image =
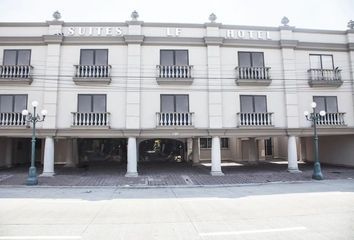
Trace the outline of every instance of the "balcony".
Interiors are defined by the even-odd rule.
[[[266,86],[270,85],[271,81],[269,72],[270,68],[271,67],[236,67],[236,84],[240,86]]]
[[[108,112],[72,112],[72,126],[81,127],[109,127],[110,125],[110,113]]]
[[[156,79],[158,84],[168,84],[172,85],[176,84],[191,85],[193,82],[192,72],[193,66],[191,65],[168,65],[170,66],[162,65],[157,65],[157,77]]]
[[[31,84],[32,82],[32,71],[33,67],[29,65],[1,65],[0,68],[0,83],[7,84],[11,84],[15,83],[18,84]]]
[[[14,112],[1,112],[0,115],[0,126],[11,127],[26,126],[27,124],[26,119],[25,121],[25,116],[22,115],[22,113]]]
[[[109,65],[75,65],[76,71],[75,77],[73,77],[73,81],[78,85],[97,84],[101,84],[108,85],[111,81],[111,66]]]
[[[344,121],[344,114],[346,114],[342,112],[338,112],[336,113],[326,113],[326,115],[324,116],[320,116],[319,113],[316,113],[318,119],[316,123],[317,125],[322,126],[344,126],[346,125]]]
[[[157,126],[170,127],[182,127],[193,126],[193,114],[195,113],[189,112],[158,112],[156,113],[157,117]]]
[[[310,69],[308,70],[309,78],[308,82],[311,87],[337,87],[342,86],[343,82],[341,78],[341,70],[337,68],[335,69]]]
[[[241,113],[237,113],[238,117],[238,126],[241,127],[269,127],[273,126],[272,121],[272,117],[273,113],[268,112],[256,113],[243,113],[239,112]]]

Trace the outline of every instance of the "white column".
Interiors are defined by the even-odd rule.
[[[10,138],[6,139],[5,161],[5,167],[10,168],[12,165],[12,140],[13,139]]]
[[[192,156],[193,166],[196,165],[198,165],[200,161],[199,153],[199,149],[198,138],[193,138],[193,142],[192,147],[193,148],[192,152]]]
[[[44,157],[44,161],[43,172],[41,175],[41,176],[50,177],[54,175],[54,141],[53,137],[46,137],[45,142]]]
[[[249,157],[248,161],[251,163],[256,164],[259,162],[258,155],[258,153],[257,142],[255,138],[250,138],[248,141],[249,146],[248,151],[249,149]]]
[[[128,177],[136,177],[138,176],[137,167],[137,147],[136,138],[134,137],[129,137],[128,140],[128,144],[127,163],[127,172],[125,176]]]
[[[298,168],[297,155],[296,137],[294,136],[289,136],[288,139],[288,171],[292,173],[295,173],[300,172]]]
[[[221,170],[221,150],[220,141],[220,137],[215,136],[213,137],[212,138],[212,162],[211,171],[211,175],[216,176],[220,176],[224,175]]]

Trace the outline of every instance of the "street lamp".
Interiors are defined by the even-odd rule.
[[[36,113],[36,109],[38,105],[38,101],[34,101],[32,102],[33,110],[33,114],[29,113],[26,109],[22,111],[22,115],[25,116],[25,120],[30,123],[32,123],[32,141],[31,156],[31,165],[29,169],[29,172],[28,177],[26,183],[28,185],[37,185],[38,183],[37,175],[36,171],[35,162],[35,150],[36,138],[35,133],[36,127],[35,127],[37,122],[41,122],[44,121],[46,114],[47,116],[47,111],[45,110],[41,110],[42,118]]]
[[[312,102],[311,105],[311,106],[314,112],[310,113],[307,111],[304,112],[304,114],[306,118],[308,121],[312,121],[312,123],[314,131],[314,151],[314,168],[312,178],[316,180],[323,180],[323,175],[322,175],[320,163],[318,157],[318,138],[316,126],[318,120],[322,117],[326,115],[326,113],[323,109],[318,115],[315,111],[317,105],[316,102]]]

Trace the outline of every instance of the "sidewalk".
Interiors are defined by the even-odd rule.
[[[196,166],[192,166],[186,163],[143,163],[139,165],[139,176],[134,178],[128,178],[124,176],[126,169],[126,164],[108,163],[91,163],[87,169],[81,168],[69,168],[62,166],[55,166],[56,175],[53,177],[39,177],[39,186],[123,186],[131,187],[168,186],[195,186],[245,184],[275,182],[312,181],[311,177],[313,169],[311,164],[299,164],[300,173],[291,173],[287,172],[287,166],[286,162],[261,162],[257,165],[246,166],[233,163],[225,164],[222,168],[225,176],[212,176],[209,174],[210,170],[210,166],[202,165]],[[25,185],[28,172],[28,166],[22,166],[9,169],[0,170],[0,186]],[[354,168],[337,167],[325,165],[322,165],[322,171],[325,179],[354,179]],[[41,173],[40,167],[37,173]]]

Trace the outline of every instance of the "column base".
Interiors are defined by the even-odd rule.
[[[53,172],[47,172],[40,174],[39,177],[54,177],[55,173]]]
[[[224,176],[224,173],[220,171],[212,171],[209,173],[213,176]]]
[[[127,173],[126,172],[125,177],[138,177],[138,173]]]
[[[303,172],[298,169],[288,169],[287,171],[291,173],[301,173]]]

